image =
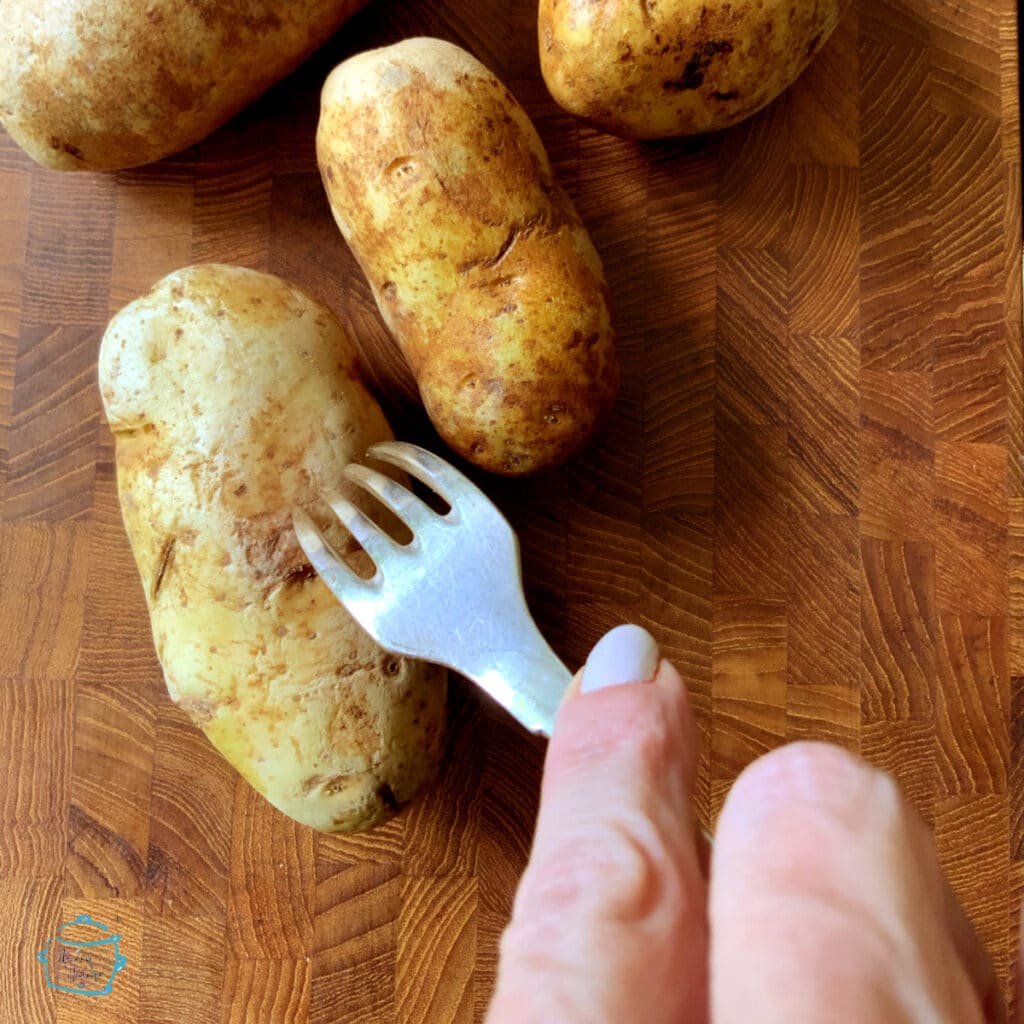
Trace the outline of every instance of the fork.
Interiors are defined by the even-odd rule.
[[[370,493],[408,526],[413,535],[411,543],[399,544],[342,494],[330,493],[323,496],[333,511],[377,567],[372,579],[363,579],[342,561],[305,510],[293,508],[293,525],[300,544],[319,576],[364,630],[387,651],[446,665],[476,683],[530,731],[549,737],[559,704],[572,676],[547,644],[528,611],[523,592],[517,537],[508,522],[478,487],[447,462],[419,446],[402,442],[383,442],[370,446],[367,456],[402,469],[438,494],[450,507],[441,515],[399,482],[356,462],[345,466],[344,475]]]

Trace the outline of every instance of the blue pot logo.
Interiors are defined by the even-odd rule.
[[[56,990],[80,995],[99,996],[110,994],[115,976],[126,966],[126,957],[119,952],[118,945],[121,936],[111,934],[108,928],[83,914],[60,927],[44,949],[37,954],[37,959],[45,965],[47,986]]]

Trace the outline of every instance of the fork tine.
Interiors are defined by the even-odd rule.
[[[388,441],[374,444],[367,449],[367,454],[371,457],[388,463],[404,470],[440,495],[454,508],[457,496],[470,493],[487,501],[477,487],[464,475],[448,463],[427,450],[406,442]]]
[[[401,547],[394,541],[375,523],[349,500],[337,492],[326,492],[324,497],[341,523],[345,526],[381,571],[383,562],[401,552]]]
[[[349,463],[344,470],[345,475],[375,495],[382,503],[399,517],[413,531],[414,535],[431,521],[439,518],[425,503],[409,491],[405,486],[377,471],[356,463]]]
[[[334,553],[318,528],[306,512],[300,508],[293,508],[292,513],[293,527],[300,545],[314,568],[330,589],[342,600],[353,600],[365,598],[374,593],[375,589],[369,581],[362,579],[354,572]]]

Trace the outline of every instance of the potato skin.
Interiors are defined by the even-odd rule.
[[[296,66],[327,39],[345,19],[365,4],[366,0],[188,0],[5,0],[0,38],[0,120],[14,140],[37,162],[53,169],[117,169],[152,162],[190,146],[218,127]]]
[[[329,310],[279,278],[236,267],[203,264],[171,274],[115,316],[103,337],[99,363],[100,390],[116,443],[117,479],[124,521],[145,590],[157,652],[170,696],[204,731],[213,744],[270,803],[298,821],[324,831],[364,829],[387,817],[430,777],[440,756],[445,715],[444,673],[432,667],[385,653],[365,635],[310,568],[291,527],[291,508],[302,505],[315,516],[341,550],[343,533],[317,498],[324,487],[343,488],[342,467],[371,443],[392,436],[382,413],[360,381],[349,340]]]
[[[645,139],[702,133],[731,126],[758,111],[792,84],[836,28],[845,1],[762,0],[656,0],[540,0],[538,18],[541,71],[551,94],[562,107],[599,128],[623,137]]]
[[[381,312],[415,374],[426,410],[444,440],[468,460],[496,473],[519,475],[555,465],[572,455],[587,441],[614,399],[618,376],[607,287],[600,261],[570,199],[556,184],[546,153],[527,115],[497,78],[463,49],[436,39],[416,38],[355,56],[335,68],[324,85],[317,139],[318,162],[335,219],[368,279]]]

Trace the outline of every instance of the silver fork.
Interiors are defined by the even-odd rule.
[[[547,644],[529,613],[523,595],[518,543],[512,527],[482,491],[447,462],[421,447],[401,442],[384,442],[370,446],[366,455],[400,468],[436,492],[451,507],[444,516],[437,513],[405,487],[382,473],[355,463],[345,467],[345,476],[371,493],[406,524],[414,535],[410,544],[400,545],[346,498],[335,493],[324,496],[337,516],[377,567],[372,579],[359,578],[336,554],[306,512],[293,509],[293,523],[298,540],[315,570],[358,623],[386,650],[448,666],[476,683],[532,732],[550,736],[554,717],[572,675]]]

